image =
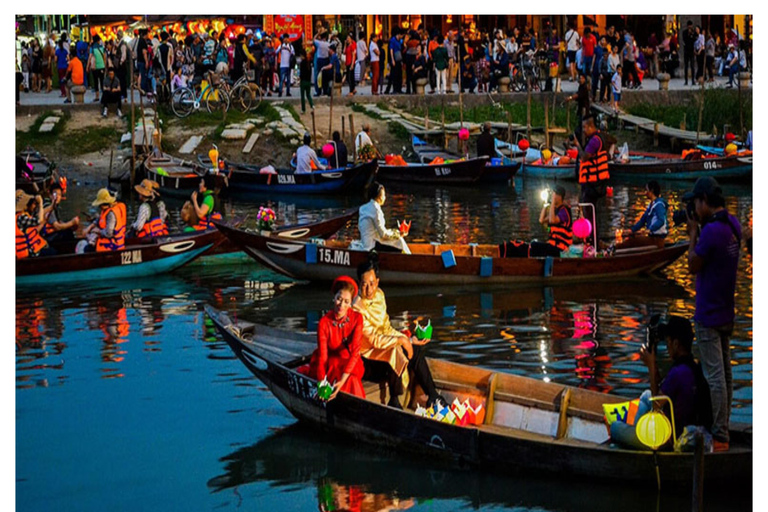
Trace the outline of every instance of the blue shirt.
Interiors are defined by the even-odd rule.
[[[68,67],[67,56],[68,58],[68,53],[65,49],[61,48],[57,48],[55,53],[57,58],[57,67],[60,69],[64,69]]]
[[[663,198],[658,197],[649,204],[641,218],[630,230],[634,233],[645,226],[652,235],[659,235],[663,236],[667,234],[667,205]]]
[[[402,46],[400,42],[396,37],[392,37],[389,42],[389,53],[392,57],[391,56],[391,61],[396,61],[394,56],[396,52],[402,52]]]
[[[696,309],[693,319],[705,327],[712,328],[722,326],[733,322],[735,315],[734,298],[741,237],[741,227],[737,218],[723,209],[704,225],[694,250],[697,255],[704,260],[703,266],[696,276]]]

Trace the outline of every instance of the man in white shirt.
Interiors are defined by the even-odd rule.
[[[371,38],[369,48],[370,60],[372,75],[372,95],[378,95],[380,71],[380,50],[373,36]]]
[[[365,60],[368,55],[368,46],[364,34],[360,34],[359,40],[357,42],[357,50],[356,59],[358,68],[357,73],[359,73],[358,86],[364,86],[365,82],[366,74],[366,62]]]
[[[362,131],[358,133],[355,139],[355,157],[356,161],[362,147],[368,145],[374,146],[369,134],[370,132],[370,122],[364,122]],[[378,150],[375,151],[378,153]]]
[[[279,51],[280,67],[280,80],[278,92],[278,96],[281,97],[284,83],[286,88],[286,96],[290,97],[290,72],[292,68],[291,61],[295,54],[293,46],[290,42],[288,34],[283,34]]]
[[[296,167],[295,174],[310,173],[314,171],[311,166],[311,162],[314,162],[318,170],[325,170],[327,167],[320,162],[315,151],[310,147],[311,137],[309,133],[305,133],[303,137],[303,145],[296,150]]]
[[[581,39],[578,33],[572,25],[565,36],[565,40],[567,53],[567,62],[569,69],[569,81],[574,81],[576,76],[577,51],[581,48]]]

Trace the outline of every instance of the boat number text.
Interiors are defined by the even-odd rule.
[[[435,167],[435,172],[436,176],[443,176],[450,175],[451,173],[451,169],[449,168],[441,167],[437,167],[436,169]]]
[[[704,162],[703,165],[705,170],[712,170],[720,168],[717,162]]]
[[[278,175],[278,183],[281,184],[295,184],[295,177],[292,175]]]
[[[320,263],[349,266],[350,264],[350,256],[348,252],[339,250],[324,248],[318,248],[318,259]]]
[[[288,386],[291,392],[300,398],[305,399],[313,399],[316,391],[315,386],[312,385],[311,381],[298,375],[290,372],[287,376]]]
[[[124,265],[136,264],[142,262],[142,256],[140,250],[134,250],[132,251],[126,251],[121,254],[121,264]]]

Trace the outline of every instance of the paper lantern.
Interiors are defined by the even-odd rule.
[[[322,153],[325,158],[329,158],[333,155],[334,151],[334,147],[332,144],[328,143],[322,147]]]
[[[581,238],[585,238],[589,236],[592,232],[592,227],[591,223],[588,219],[584,218],[580,218],[573,223],[573,232],[576,237]]]
[[[542,156],[542,160],[546,162],[550,160],[552,156],[552,152],[548,149],[544,149],[541,154]]]
[[[209,152],[208,155],[211,162],[213,168],[217,168],[218,164],[218,158],[219,154],[218,150],[215,145]]]
[[[469,139],[469,130],[466,128],[461,128],[458,133],[458,136],[459,140],[465,141]]]
[[[530,145],[529,141],[526,139],[521,139],[518,143],[519,150],[526,151],[529,149]]]
[[[578,150],[574,148],[569,148],[566,153],[568,157],[574,160],[578,158]]]
[[[639,440],[654,451],[668,441],[672,433],[672,429],[669,421],[664,414],[656,411],[650,411],[638,419],[636,427],[636,434]]]
[[[426,326],[422,326],[416,322],[415,334],[418,340],[431,340],[432,336],[433,329],[431,325],[431,319]]]
[[[730,155],[735,154],[738,150],[737,146],[735,144],[731,143],[725,147],[725,155]]]
[[[734,134],[730,132],[725,134],[724,138],[728,143],[732,142],[737,139],[736,138],[735,134]]]

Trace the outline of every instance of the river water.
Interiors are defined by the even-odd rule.
[[[192,265],[168,275],[124,282],[93,282],[54,288],[16,288],[16,495],[18,510],[210,510],[214,509],[333,510],[565,510],[682,510],[690,507],[690,491],[641,492],[615,484],[500,475],[442,467],[432,462],[333,439],[302,427],[232,354],[201,311],[207,302],[238,317],[298,330],[313,329],[331,301],[327,288],[293,282],[243,257],[228,257]],[[637,357],[647,319],[654,313],[693,315],[695,286],[682,258],[660,274],[628,280],[547,287],[467,289],[395,288],[382,281],[393,321],[397,326],[419,317],[430,319],[434,328],[430,356],[636,398],[648,385],[647,371]],[[384,212],[391,225],[395,219],[412,219],[411,241],[498,243],[505,239],[546,237],[537,223],[543,182],[516,178],[511,186],[446,188],[390,186]],[[732,420],[752,424],[752,259],[744,251],[740,264],[736,298],[737,316],[732,342],[734,389]],[[358,198],[271,198],[226,200],[229,215],[247,216],[246,225],[253,226],[259,205],[275,208],[279,223],[307,222],[334,214],[361,203]],[[642,182],[616,185],[600,220],[603,238],[640,216],[646,204]],[[62,208],[65,217],[88,210],[100,183],[72,185]],[[725,186],[729,209],[743,222],[752,217],[752,188],[747,185]],[[750,510],[749,496],[733,496],[706,488],[707,510]],[[691,182],[662,183],[672,210]],[[136,203],[128,198],[129,219],[135,217]],[[177,223],[179,203],[167,201]],[[684,228],[675,228],[671,239],[684,238]],[[576,184],[565,184],[569,197],[574,197]],[[355,235],[349,227],[341,235]]]

